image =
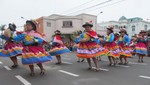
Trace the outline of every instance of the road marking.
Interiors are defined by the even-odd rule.
[[[5,66],[3,67],[7,70],[11,70],[8,66]]]
[[[150,77],[146,76],[144,76],[140,75],[139,77],[143,78],[150,79]]]
[[[0,61],[0,64],[2,64],[4,63]]]
[[[116,65],[116,66],[121,67],[126,67],[126,68],[131,66],[120,65]]]
[[[100,68],[100,70],[105,71],[109,71],[109,69],[106,69]]]
[[[69,58],[64,58],[62,59],[71,60],[70,58]]]
[[[142,65],[147,65],[147,63],[139,63],[133,62],[129,62],[129,64],[133,64]]]
[[[106,61],[106,62],[110,60],[103,59],[100,61]]]
[[[105,71],[109,71],[109,69],[100,68],[100,70]],[[92,67],[92,69],[96,69],[96,67]]]
[[[67,62],[62,61],[62,63],[68,64],[72,64],[73,63]]]
[[[30,83],[25,79],[19,75],[14,76],[19,80],[25,85],[31,85],[31,83]]]
[[[22,58],[18,57],[16,58],[19,60]]]
[[[60,72],[70,75],[75,77],[79,77],[79,75],[69,72],[62,70],[57,70]]]

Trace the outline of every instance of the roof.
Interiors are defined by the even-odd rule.
[[[128,19],[124,16],[123,16],[119,18],[119,21],[126,20]]]
[[[135,18],[129,18],[128,20],[129,22],[136,21],[143,21],[143,19],[138,17],[133,17]]]

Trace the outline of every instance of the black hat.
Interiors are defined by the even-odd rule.
[[[93,27],[93,25],[87,22],[83,25],[81,26],[85,28],[87,26]]]
[[[107,30],[111,30],[109,31],[113,32],[113,27],[108,27]]]
[[[142,30],[141,29],[140,33],[146,33],[146,31]]]
[[[125,32],[123,33],[127,34],[127,32],[125,28],[121,28],[119,33]]]
[[[97,34],[98,37],[103,37],[99,34]]]
[[[62,33],[58,30],[57,30],[53,33],[60,35]]]
[[[16,25],[14,24],[9,23],[9,29],[12,31],[16,31]]]
[[[81,29],[80,31],[77,31],[78,35],[82,34],[82,33]]]
[[[36,30],[36,22],[35,22],[32,20],[28,20],[27,19],[26,24],[31,24],[33,28],[33,30],[37,31]]]

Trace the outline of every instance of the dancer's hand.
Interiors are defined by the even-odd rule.
[[[33,43],[34,41],[34,39],[30,39],[29,42]]]

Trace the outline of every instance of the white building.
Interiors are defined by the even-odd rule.
[[[128,33],[130,37],[135,34],[138,34],[141,30],[145,30],[146,31],[150,29],[150,22],[145,21],[141,18],[138,17],[132,18],[127,19],[127,18],[123,16],[118,20],[120,21],[113,21],[98,23],[97,26],[96,31],[100,34],[106,35],[106,28],[109,26],[113,26],[114,28],[114,32],[119,32],[119,29],[122,28],[126,28],[127,32]]]
[[[70,16],[58,15],[54,14],[49,16],[44,16],[37,19],[38,24],[39,22],[39,27],[37,28],[38,32],[43,33],[47,36],[44,38],[48,41],[50,41],[52,39],[52,35],[54,35],[54,31],[56,30],[60,30],[62,33],[63,34],[69,35],[73,33],[74,32],[81,30],[82,30],[83,32],[84,28],[82,28],[82,25],[86,22],[92,21],[93,25],[93,29],[95,30],[97,22],[97,16],[93,15],[86,14],[82,14],[74,16]]]

